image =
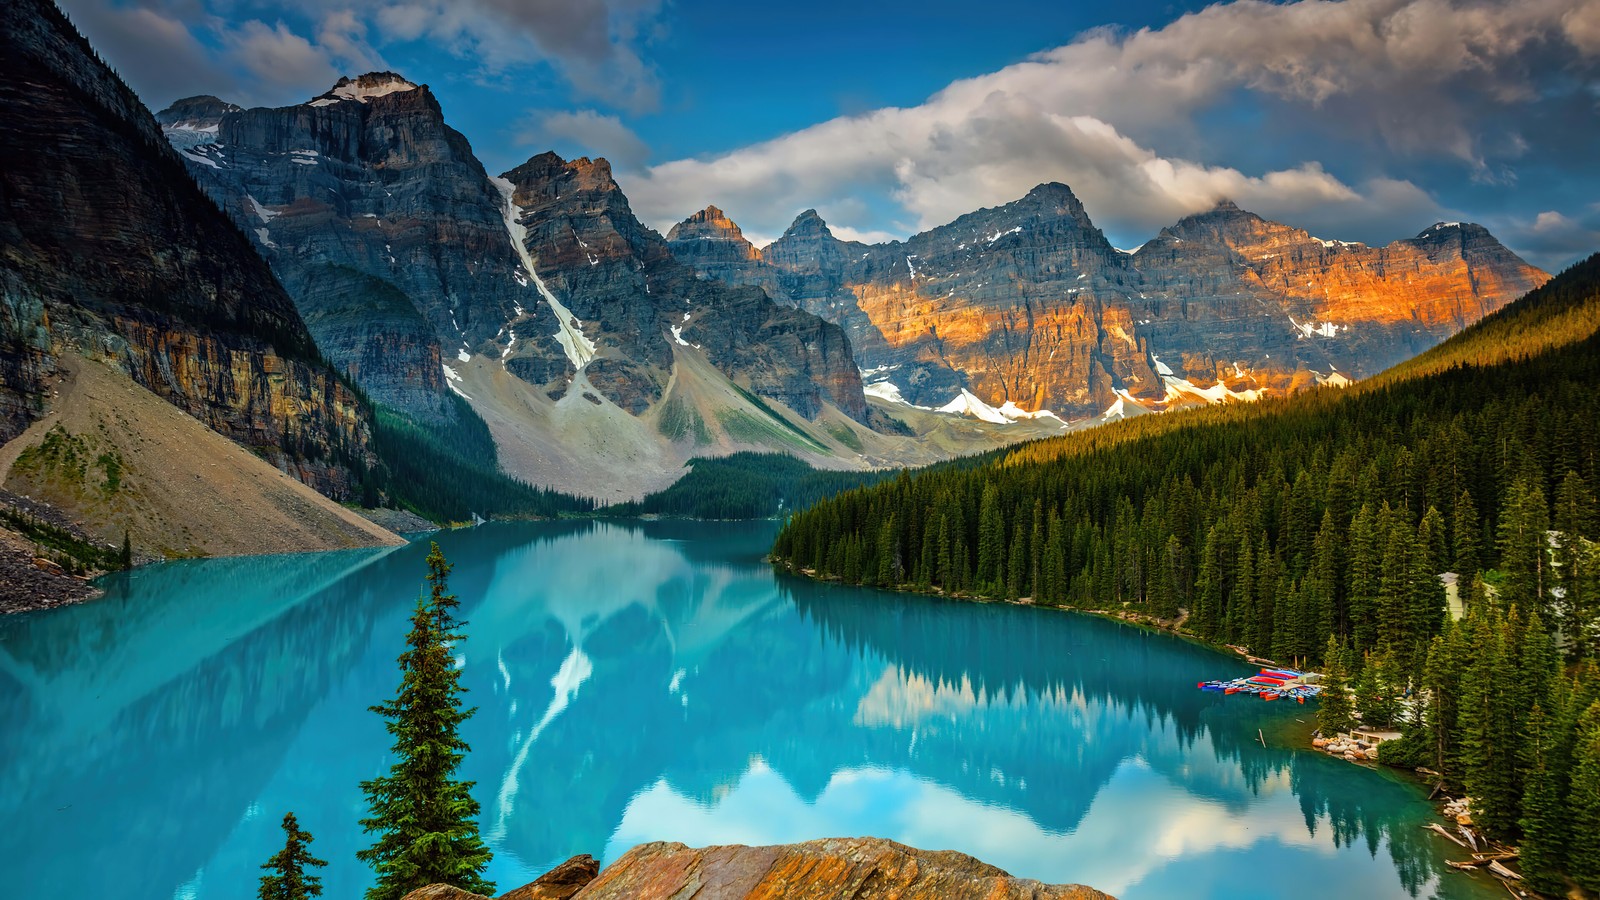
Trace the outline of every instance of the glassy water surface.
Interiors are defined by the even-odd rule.
[[[585,523],[499,524],[439,535],[469,626],[460,661],[478,713],[465,728],[484,834],[496,855],[490,874],[507,891],[577,852],[612,860],[640,841],[763,844],[845,835],[883,835],[919,847],[963,850],[1026,878],[1087,883],[1121,897],[1496,897],[1497,886],[1446,870],[1443,842],[1422,830],[1431,808],[1412,785],[1273,740],[1313,708],[1200,693],[1194,683],[1246,671],[1238,662],[1198,646],[1093,618],[1011,606],[953,603],[777,577],[763,561],[771,524]],[[388,736],[369,706],[393,694],[408,614],[425,573],[426,542],[392,550],[171,563],[112,578],[101,602],[0,621],[0,867],[16,896],[116,896],[138,900],[253,897],[260,864],[282,844],[278,821],[290,809],[316,837],[328,897],[357,897],[370,880],[353,853],[369,843],[355,823],[366,812],[358,784],[388,767]]]

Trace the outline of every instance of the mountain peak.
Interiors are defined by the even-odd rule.
[[[743,236],[740,227],[734,222],[719,208],[714,205],[709,205],[672,227],[667,236],[668,241],[701,240],[721,240],[748,243]]]
[[[163,126],[172,127],[183,127],[192,122],[200,125],[213,124],[224,114],[241,111],[241,107],[211,95],[198,95],[177,100],[156,114],[157,121]]]
[[[390,71],[365,73],[355,78],[341,77],[330,90],[309,101],[308,105],[319,107],[331,105],[348,100],[366,103],[371,99],[394,93],[417,90],[419,86]]]
[[[1244,212],[1234,201],[1228,198],[1222,198],[1217,201],[1210,212],[1216,214],[1232,214]]]
[[[1075,195],[1069,186],[1060,182],[1046,182],[1037,185],[1028,192],[1023,199],[1062,199],[1069,198],[1076,202]]]
[[[816,209],[812,208],[800,213],[785,232],[783,237],[800,236],[810,236],[833,237],[829,228]]]

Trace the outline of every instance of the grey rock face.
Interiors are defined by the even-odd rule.
[[[515,278],[519,261],[506,233],[500,197],[462,135],[447,126],[433,93],[388,72],[342,80],[328,93],[297,106],[226,111],[219,119],[216,142],[183,150],[192,172],[256,243],[294,295],[324,352],[379,400],[426,420],[441,421],[451,416],[441,364],[463,349],[487,348],[528,292]],[[205,108],[196,98],[161,113],[166,119],[181,116],[184,108]],[[340,277],[360,286],[350,291],[332,289]]]

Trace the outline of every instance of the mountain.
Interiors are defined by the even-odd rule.
[[[761,286],[773,296],[843,325],[867,374],[867,392],[927,407],[970,402],[1078,417],[1254,397],[1371,375],[1440,341],[1548,278],[1515,256],[1480,226],[1448,222],[1382,248],[1321,239],[1248,213],[1229,202],[1173,225],[1133,253],[1112,248],[1067,185],[1043,183],[1015,202],[972,213],[901,242],[873,245],[838,240],[814,210],[804,211],[777,242],[758,250],[713,206],[673,228],[668,239],[673,251],[705,277]]]
[[[591,385],[635,416],[659,400],[669,378],[674,346],[698,349],[714,367],[740,381],[755,394],[779,402],[813,420],[828,402],[859,422],[866,420],[866,406],[850,345],[839,327],[790,307],[773,303],[762,291],[697,279],[691,269],[674,258],[662,236],[644,227],[633,214],[605,159],[565,161],[547,152],[506,173],[526,249],[544,288],[566,299],[574,316],[593,325],[590,332],[562,344],[567,369],[547,355],[543,368],[524,367],[518,372],[537,382],[570,375],[581,365]]]
[[[94,417],[72,419],[67,408],[84,368],[107,373],[95,385],[119,384],[139,396],[153,395],[227,438],[235,462],[277,469],[335,499],[353,498],[376,466],[370,409],[323,361],[294,304],[239,230],[198,190],[154,119],[49,0],[18,0],[0,26],[0,215],[0,441],[7,466],[33,449],[35,483],[71,494],[98,470],[84,526],[100,540],[120,539],[128,529],[139,554],[183,551],[133,527],[116,512],[122,475],[143,472],[143,488],[159,493],[177,477],[187,484],[213,476],[183,452],[187,426],[164,425],[142,432],[131,400],[104,403]],[[348,525],[349,514],[314,493],[274,488],[262,495],[295,518],[324,515]],[[395,536],[359,526],[307,546],[383,543]],[[215,496],[180,525],[206,532],[208,523],[251,511],[220,508]],[[55,432],[57,455],[44,445]]]
[[[675,333],[701,336],[714,365],[758,394],[782,401],[809,418],[818,414],[824,396],[857,420],[866,415],[848,345],[837,328],[772,304],[758,293],[700,284],[631,213],[604,160],[567,162],[547,153],[495,179],[488,176],[463,135],[449,127],[430,88],[383,72],[342,79],[330,91],[296,106],[239,110],[207,96],[185,99],[159,114],[191,169],[235,221],[250,231],[294,298],[323,351],[377,399],[427,422],[448,419],[446,363],[467,362],[475,353],[502,362],[507,370],[557,397],[581,367],[596,392],[636,416],[660,400],[669,377]],[[192,134],[216,132],[211,142],[189,144]],[[680,316],[693,306],[701,320]]]
[[[426,423],[441,424],[455,420],[442,363],[462,350],[489,346],[527,292],[517,277],[519,258],[509,243],[501,198],[463,135],[448,126],[433,93],[389,72],[341,80],[325,94],[291,107],[243,109],[207,96],[183,99],[157,115],[199,182],[253,240],[293,298],[323,353],[377,400]]]
[[[502,468],[516,477],[610,500],[628,500],[671,483],[689,458],[750,450],[783,450],[828,468],[916,464],[1054,432],[1059,422],[1014,429],[911,409],[894,421],[868,408],[851,342],[839,326],[747,286],[704,280],[673,254],[664,238],[639,223],[605,160],[540,154],[500,176],[488,176],[463,136],[448,126],[432,91],[391,72],[340,80],[331,90],[294,107],[241,109],[209,95],[181,100],[158,115],[192,175],[247,235],[283,282],[321,351],[376,400],[424,430],[484,420]]]

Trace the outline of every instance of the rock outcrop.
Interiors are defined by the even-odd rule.
[[[1150,408],[1244,398],[1369,375],[1425,349],[1546,280],[1548,276],[1516,257],[1479,226],[1446,222],[1382,248],[1318,239],[1301,230],[1266,221],[1225,201],[1212,211],[1184,219],[1132,253],[1113,248],[1066,185],[1044,183],[1013,203],[972,213],[902,242],[872,245],[837,240],[813,209],[800,214],[782,238],[762,250],[750,246],[721,212],[710,208],[672,230],[671,248],[705,277],[752,285],[844,327],[876,393],[936,408],[969,390],[987,404],[1085,417],[1129,401]]]
[[[0,180],[0,440],[13,439],[41,414],[62,354],[75,353],[111,364],[150,391],[328,495],[348,497],[355,477],[376,461],[370,449],[370,415],[360,400],[325,366],[294,304],[240,231],[198,190],[154,119],[48,0],[18,0],[0,22]]]
[[[584,854],[569,859],[531,883],[502,895],[498,900],[570,900],[598,876],[600,868],[596,859],[592,855]]]
[[[644,900],[689,897],[760,900],[831,900],[842,897],[878,900],[1109,900],[1109,895],[1082,885],[1053,885],[1010,876],[1007,872],[959,852],[921,850],[881,838],[834,838],[787,845],[761,847],[723,846],[693,849],[677,843],[656,842],[636,846],[573,894],[527,892],[585,857],[576,858],[531,885],[501,896],[500,900],[566,900]],[[440,884],[408,893],[406,900],[487,900]]]

